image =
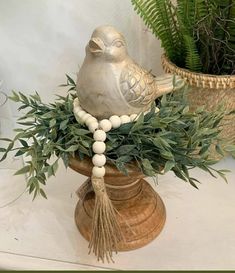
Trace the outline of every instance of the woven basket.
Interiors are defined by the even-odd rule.
[[[162,58],[162,65],[165,72],[178,75],[184,79],[191,86],[188,97],[191,110],[193,110],[200,106],[206,106],[206,109],[213,110],[219,103],[224,102],[227,111],[235,110],[235,76],[225,75],[220,76],[200,73],[192,72],[186,69],[180,68],[173,64],[163,53]],[[223,129],[221,133],[221,136],[232,143],[235,143],[235,119],[234,115],[230,115],[225,118],[222,122]]]

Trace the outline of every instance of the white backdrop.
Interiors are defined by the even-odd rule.
[[[141,65],[157,74],[162,73],[160,61],[161,49],[159,43],[153,35],[147,30],[142,21],[134,11],[130,0],[14,0],[0,0],[0,78],[4,81],[2,89],[8,93],[13,89],[29,93],[37,90],[45,101],[53,100],[53,94],[66,91],[58,90],[57,86],[65,81],[65,72],[76,77],[76,73],[84,58],[84,48],[94,28],[100,25],[107,24],[111,24],[120,30],[126,37],[130,55],[134,57]],[[11,113],[11,117],[19,115],[18,114],[13,104]]]

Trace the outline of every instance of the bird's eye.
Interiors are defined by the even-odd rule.
[[[119,48],[124,45],[123,44],[121,41],[117,41],[117,43],[116,41],[114,45]]]

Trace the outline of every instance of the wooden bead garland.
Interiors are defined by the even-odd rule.
[[[73,105],[73,110],[76,120],[80,121],[83,125],[85,123],[89,130],[93,133],[93,137],[95,141],[92,146],[92,149],[95,155],[93,156],[92,161],[94,166],[92,170],[92,174],[97,177],[101,177],[105,175],[105,168],[104,166],[106,162],[106,158],[104,154],[106,147],[105,141],[106,139],[106,132],[110,131],[113,127],[115,129],[119,127],[123,124],[133,121],[137,118],[138,114],[132,114],[131,116],[125,115],[120,116],[114,115],[108,119],[104,119],[99,121],[94,117],[82,109],[79,103],[78,98],[75,98]]]
[[[104,260],[105,258],[112,260],[112,256],[113,246],[115,248],[118,240],[122,238],[121,230],[116,217],[115,209],[106,192],[104,179],[105,173],[106,156],[105,155],[106,146],[105,142],[106,138],[106,133],[112,129],[117,129],[123,124],[133,122],[138,119],[139,115],[135,114],[118,116],[114,115],[108,119],[104,119],[99,121],[94,117],[83,109],[82,108],[79,103],[78,98],[75,98],[73,104],[73,110],[75,118],[79,123],[84,124],[88,127],[89,131],[93,133],[94,144],[91,146],[94,153],[92,160],[93,166],[91,180],[93,189],[96,195],[92,226],[92,233],[89,245],[90,252],[92,250],[94,251],[98,258]],[[155,112],[160,111],[156,107]],[[102,237],[102,243],[100,243]],[[148,111],[144,113],[145,115]]]
[[[106,160],[104,153],[106,149],[106,143],[105,145],[106,136],[106,132],[110,131],[112,128],[115,129],[119,128],[122,124],[126,124],[126,123],[135,121],[139,115],[135,114],[129,115],[131,116],[125,115],[120,116],[114,115],[108,119],[104,119],[99,121],[94,117],[90,114],[83,110],[79,103],[78,98],[74,98],[73,110],[76,120],[80,121],[83,125],[85,123],[89,130],[93,133],[93,137],[95,141],[93,144],[92,149],[95,154],[92,159],[94,166],[93,171],[92,169],[92,174],[96,176],[97,175],[105,174],[105,171],[103,171]],[[156,107],[155,113],[159,111],[159,108]],[[148,111],[144,113],[146,114],[148,112]]]

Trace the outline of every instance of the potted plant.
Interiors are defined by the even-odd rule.
[[[221,135],[231,142],[235,142],[235,116],[229,115],[235,108],[235,0],[179,0],[175,1],[167,0],[132,0],[135,9],[156,37],[161,40],[161,44],[165,52],[162,57],[162,64],[165,72],[179,75],[187,81],[191,87],[189,94],[189,103],[191,108],[195,109],[199,106],[205,105],[207,109],[213,109],[222,101],[224,102],[228,115],[224,117]]]

